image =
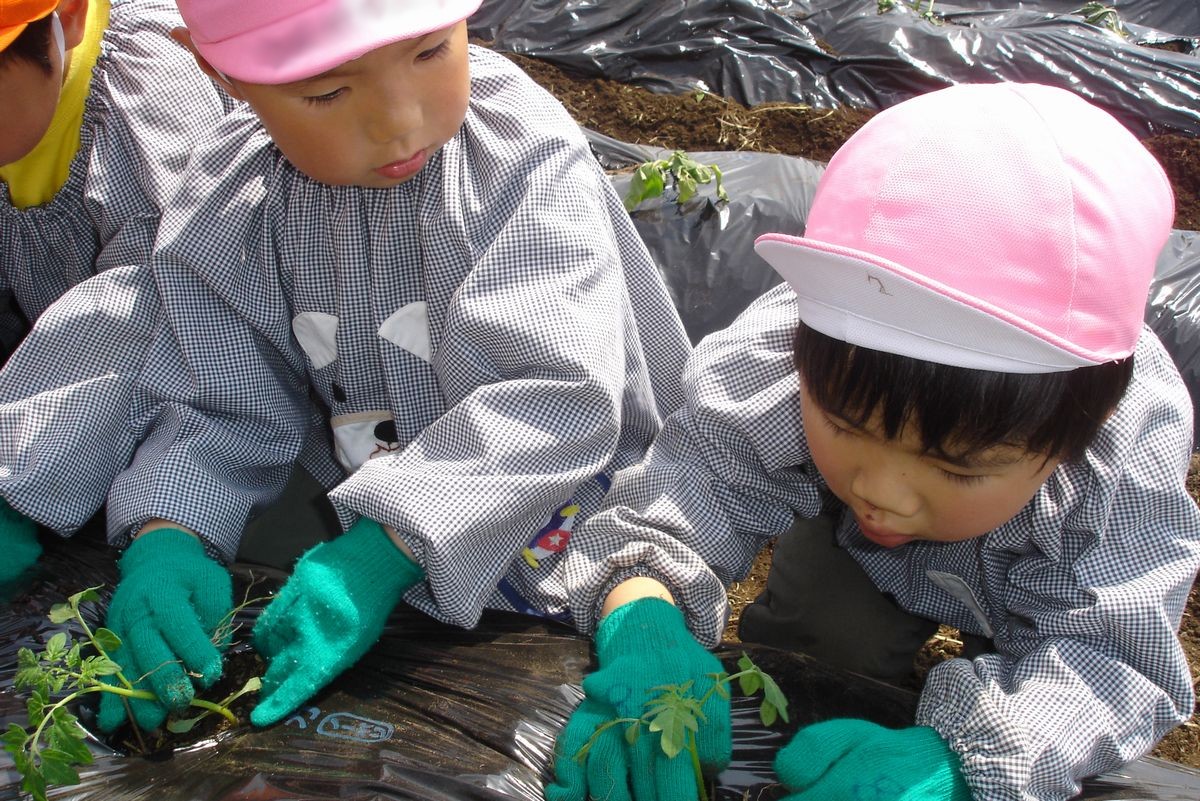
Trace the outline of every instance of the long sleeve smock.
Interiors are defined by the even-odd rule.
[[[314,452],[310,396],[326,409],[324,451],[342,479],[329,496],[346,523],[359,514],[395,528],[426,572],[426,580],[408,593],[407,601],[449,623],[471,627],[486,606],[565,617],[565,593],[553,570],[578,523],[598,507],[614,471],[639,461],[667,415],[681,403],[680,377],[690,346],[656,268],[578,127],[561,106],[505,58],[472,46],[470,99],[464,125],[413,179],[388,190],[324,185],[288,164],[253,115],[233,113],[192,161],[187,178],[162,223],[151,272],[163,319],[134,388],[130,414],[145,438],[108,493],[109,532],[118,542],[152,517],[174,521],[198,532],[214,557],[231,560],[248,517],[276,498],[301,452]],[[19,509],[39,502],[26,493]]]
[[[26,318],[32,321],[69,288],[106,268],[148,263],[161,211],[173,193],[194,147],[235,104],[200,71],[190,53],[168,36],[171,29],[183,25],[172,0],[113,0],[84,106],[79,148],[70,165],[67,181],[47,204],[21,209],[11,204],[6,189],[0,189],[0,294],[11,294]]]
[[[996,651],[971,660],[953,659],[932,668],[920,695],[916,724],[932,726],[960,756],[968,784],[978,799],[1065,799],[1078,792],[1080,780],[1145,754],[1169,729],[1191,717],[1194,701],[1191,674],[1176,635],[1183,609],[1200,560],[1200,515],[1184,484],[1191,451],[1191,402],[1178,372],[1149,328],[1140,335],[1131,387],[1082,459],[1061,464],[1015,518],[981,537],[957,543],[919,542],[888,550],[863,539],[852,515],[842,515],[836,537],[879,587],[911,613],[992,638]],[[618,474],[607,502],[576,535],[565,569],[576,624],[589,631],[607,589],[630,575],[652,575],[671,589],[698,639],[712,646],[720,637],[727,609],[723,586],[746,575],[757,548],[787,528],[793,515],[814,516],[827,490],[808,452],[797,397],[798,381],[790,350],[798,317],[791,289],[783,284],[753,303],[731,327],[700,342],[686,370],[684,405],[670,418],[643,463]]]

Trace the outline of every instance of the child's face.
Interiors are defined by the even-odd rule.
[[[800,397],[805,431],[813,459],[832,492],[852,510],[866,539],[889,549],[913,541],[956,542],[980,536],[1011,520],[1028,502],[1061,461],[1017,447],[997,446],[958,461],[949,455],[924,453],[918,433],[906,427],[896,439],[887,440],[876,416],[859,428],[825,412],[802,387]]]
[[[9,59],[0,68],[0,108],[4,109],[4,122],[0,129],[0,166],[16,162],[32,151],[48,130],[58,104],[62,85],[62,64],[56,52],[51,54],[52,68],[48,73],[40,66],[24,59]]]
[[[261,119],[276,145],[294,166],[318,182],[386,189],[411,179],[439,149],[455,136],[465,118],[469,92],[469,78],[466,22],[460,23],[415,39],[403,40],[377,49],[314,78],[283,85],[249,84],[231,80],[234,94],[247,101]]]

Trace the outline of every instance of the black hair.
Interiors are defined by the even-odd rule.
[[[1099,429],[1124,394],[1132,377],[1133,358],[1060,372],[1031,374],[1004,373],[949,366],[856,346],[823,334],[800,323],[794,341],[794,361],[810,397],[824,410],[857,427],[865,424],[878,412],[885,437],[896,438],[910,421],[917,426],[925,452],[965,458],[998,445],[1019,447],[1051,458],[1078,459],[1092,442]]]
[[[50,53],[51,37],[51,16],[49,15],[29,23],[13,42],[0,52],[0,68],[16,61],[26,61],[39,67],[48,75],[52,74],[53,66]]]

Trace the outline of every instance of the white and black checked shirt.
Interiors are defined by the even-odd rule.
[[[18,210],[10,202],[7,187],[0,188],[0,293],[12,293],[27,319],[34,320],[68,288],[107,268],[148,263],[161,210],[172,194],[193,148],[235,104],[198,69],[191,54],[168,36],[170,29],[183,25],[172,0],[113,0],[85,103],[78,150],[71,163],[66,183],[47,204]]]
[[[1148,751],[1169,729],[1190,717],[1194,702],[1191,675],[1175,633],[1200,559],[1200,516],[1184,485],[1191,450],[1191,401],[1176,369],[1148,327],[1138,343],[1132,386],[1081,461],[1061,465],[1017,517],[982,537],[959,543],[916,542],[889,550],[863,540],[852,515],[843,515],[837,538],[879,586],[912,613],[993,638],[997,650],[972,661],[956,658],[932,668],[921,694],[916,724],[934,727],[960,755],[967,780],[976,799],[1063,799],[1078,793],[1080,779],[1109,770]],[[685,404],[667,422],[644,462],[619,473],[604,508],[578,531],[564,566],[576,624],[589,632],[606,591],[629,575],[651,575],[670,587],[698,638],[711,645],[719,639],[728,609],[723,586],[746,575],[755,552],[770,538],[786,531],[794,515],[817,515],[825,485],[811,463],[797,401],[798,379],[790,353],[798,316],[791,288],[781,284],[758,300],[729,328],[699,343],[684,375]]]
[[[450,624],[473,626],[486,606],[564,616],[567,597],[554,567],[572,527],[598,508],[613,472],[640,460],[664,418],[681,403],[680,376],[691,346],[653,262],[576,124],[558,102],[502,56],[472,46],[470,102],[463,127],[412,180],[388,190],[324,185],[306,177],[285,161],[251,112],[234,112],[193,160],[179,194],[163,218],[152,269],[112,270],[82,284],[52,307],[0,376],[0,432],[21,431],[16,448],[0,437],[0,493],[17,509],[50,526],[72,507],[76,517],[107,488],[110,536],[118,545],[149,518],[171,519],[200,533],[214,557],[232,560],[248,516],[275,500],[298,458],[332,485],[331,498],[345,522],[360,514],[397,529],[428,575],[406,600]],[[65,340],[87,349],[90,356],[54,364]],[[310,393],[329,411],[314,428]],[[556,525],[544,543],[537,536],[548,522]]]

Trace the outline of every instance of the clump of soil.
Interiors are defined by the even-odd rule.
[[[826,162],[843,142],[876,112],[869,110],[847,108],[817,109],[798,104],[773,103],[749,108],[729,99],[705,93],[665,95],[622,83],[573,75],[547,62],[511,54],[506,54],[562,102],[579,124],[625,142],[692,151],[749,150],[798,156]],[[1143,143],[1161,162],[1176,194],[1176,229],[1200,230],[1200,139],[1170,133],[1144,139]],[[1200,713],[1169,734],[1153,752],[1156,756],[1200,768]],[[736,624],[741,610],[761,592],[769,569],[771,548],[762,551],[748,578],[729,588],[732,612],[725,639],[736,642]],[[958,656],[962,648],[956,630],[943,626],[917,657],[911,687],[916,690],[928,669],[939,661]],[[1200,675],[1200,584],[1193,587],[1182,621],[1180,639],[1195,675]],[[1194,456],[1188,484],[1192,497],[1200,500],[1200,459]]]
[[[178,748],[183,748],[218,736],[234,728],[233,724],[221,715],[210,714],[198,721],[188,732],[174,733],[164,727],[152,733],[136,731],[133,726],[128,724],[114,733],[109,739],[111,745],[124,753],[152,758],[166,757]],[[252,678],[262,676],[267,667],[261,657],[248,646],[234,646],[225,654],[223,676],[214,686],[197,695],[208,701],[218,702],[236,693]],[[249,716],[258,699],[257,693],[247,693],[234,700],[228,707],[237,719],[239,726],[249,725]],[[204,711],[194,707],[189,709],[188,716],[193,717]]]

